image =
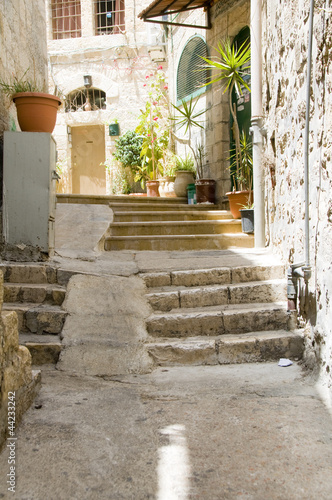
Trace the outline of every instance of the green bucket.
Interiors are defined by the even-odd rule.
[[[197,203],[196,200],[196,187],[194,183],[192,183],[187,185],[187,192],[188,204],[192,205]]]

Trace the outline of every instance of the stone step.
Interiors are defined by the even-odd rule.
[[[59,306],[31,303],[3,303],[3,311],[15,311],[18,318],[18,329],[20,333],[32,333],[40,335],[49,334],[60,334],[62,330],[67,313]]]
[[[251,282],[239,284],[221,285],[214,285],[204,286],[197,288],[176,287],[174,286],[167,290],[163,287],[160,289],[156,289],[147,294],[148,301],[155,311],[168,311],[179,308],[193,308],[218,305],[256,303],[279,302],[286,299],[286,280],[268,280],[270,281]]]
[[[207,206],[203,204],[195,205],[189,205],[185,203],[179,203],[179,199],[173,198],[174,202],[169,202],[170,198],[167,198],[167,202],[154,201],[143,203],[142,202],[138,203],[136,201],[132,203],[124,202],[113,202],[109,203],[110,208],[115,212],[132,211],[173,211],[177,210],[184,211],[207,211]],[[218,209],[218,205],[213,205],[209,205],[209,210]],[[156,198],[156,200],[160,200],[160,198]]]
[[[44,284],[55,284],[57,281],[57,272],[56,268],[48,265],[27,263],[22,264],[14,263],[0,263],[0,269],[3,273],[5,282],[16,283],[28,283],[33,284],[37,283]]]
[[[144,196],[122,195],[97,195],[75,194],[57,194],[57,202],[60,203],[91,204],[107,204],[112,203],[133,204],[131,203],[147,205],[148,204],[159,204],[164,202],[170,204],[187,203],[187,197],[150,197]]]
[[[197,210],[194,209],[190,210],[182,210],[174,211],[176,210],[162,211],[114,211],[114,222],[138,222],[167,221],[173,221],[212,220],[220,220],[231,219],[233,218],[230,212],[225,210]]]
[[[43,335],[23,334],[19,334],[19,343],[24,346],[28,348],[32,357],[32,365],[57,364],[61,351],[62,347],[59,337],[55,337],[52,335]]]
[[[285,278],[285,268],[281,265],[273,266],[252,266],[224,267],[190,270],[171,271],[169,272],[141,273],[140,276],[144,281],[148,288],[152,288],[174,286],[183,286],[188,287],[238,283]]]
[[[241,220],[229,219],[217,221],[212,220],[176,221],[161,221],[139,222],[113,222],[109,227],[108,233],[110,237],[115,236],[141,236],[172,235],[201,235],[205,234],[210,235],[228,233],[242,233]]]
[[[207,234],[187,235],[167,235],[145,236],[114,236],[105,238],[104,247],[105,251],[135,250],[138,251],[174,251],[197,250],[209,250],[226,249],[234,247],[237,248],[254,248],[254,236],[249,234],[241,233],[234,234],[225,233],[212,235]]]
[[[172,337],[214,336],[228,334],[239,334],[257,331],[287,329],[291,319],[290,315],[286,310],[286,305],[283,303],[278,303],[266,304],[258,303],[256,304],[248,304],[202,307],[198,309],[189,309],[185,308],[162,313],[154,313],[146,320],[147,330],[150,335],[156,337]]]
[[[46,303],[56,305],[61,305],[65,299],[66,288],[55,284],[51,284],[11,283],[4,283],[4,302],[9,303],[17,302],[24,303]]]
[[[285,330],[275,330],[273,331],[261,331],[235,335],[231,334],[208,338],[200,336],[181,339],[167,338],[157,342],[151,342],[147,343],[147,349],[155,364],[159,366],[204,365],[275,361],[282,357],[294,360],[302,359],[304,347],[302,331],[289,332]]]

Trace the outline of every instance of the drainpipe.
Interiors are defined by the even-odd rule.
[[[310,245],[309,222],[309,135],[310,113],[311,74],[312,62],[312,51],[313,29],[314,8],[315,4],[314,0],[310,0],[309,26],[308,43],[307,66],[306,104],[306,111],[304,137],[304,179],[305,201],[305,219],[304,223],[305,253],[305,263],[293,264],[288,271],[288,290],[287,294],[288,298],[288,310],[296,310],[297,293],[294,295],[291,283],[293,283],[295,288],[297,288],[297,282],[302,277],[307,285],[312,273],[310,262]]]
[[[262,25],[261,19],[262,7],[262,0],[251,0],[251,116],[251,129],[253,149],[253,181],[254,203],[254,226],[255,248],[260,248],[265,247],[265,218],[264,195],[264,178],[261,159],[262,155],[263,138],[262,121]]]
[[[310,111],[311,76],[312,58],[313,23],[314,13],[314,7],[315,5],[314,0],[311,0],[310,6],[309,25],[308,50],[307,65],[307,78],[306,101],[305,137],[304,138],[304,178],[305,200],[305,265],[303,268],[305,281],[309,281],[311,275],[310,256],[310,246],[309,223],[309,133]]]

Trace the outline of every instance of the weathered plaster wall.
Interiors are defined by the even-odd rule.
[[[151,24],[145,23],[138,18],[138,14],[146,7],[146,1],[125,0],[125,31],[120,34],[94,36],[94,14],[92,0],[81,0],[82,24],[82,37],[62,40],[52,40],[50,0],[46,0],[48,28],[48,40],[50,76],[50,87],[57,85],[65,95],[77,89],[83,88],[83,76],[87,74],[92,75],[93,87],[106,91],[106,110],[66,113],[63,108],[58,115],[57,124],[53,134],[56,140],[60,159],[67,160],[68,172],[67,188],[70,188],[71,151],[67,133],[67,126],[99,125],[106,125],[116,118],[120,125],[120,133],[135,129],[138,124],[137,119],[141,109],[144,105],[146,92],[143,86],[146,75],[156,68],[161,64],[166,72],[167,68],[165,61],[154,61],[151,57],[149,51],[156,44],[160,46],[163,32],[162,28],[158,27],[154,29]],[[105,126],[106,157],[111,158],[111,154],[114,149],[114,139],[108,135],[108,128]],[[158,39],[153,35],[156,30],[160,33]]]
[[[281,3],[276,0],[264,1],[263,24],[263,91],[265,119],[264,123],[267,130],[267,141],[264,147],[264,161],[266,180],[267,241],[286,262],[295,263],[304,261],[304,130],[306,105],[305,94],[307,63],[309,0],[286,0]],[[331,137],[332,129],[332,93],[331,56],[332,41],[331,10],[325,8],[327,2],[316,0],[315,4],[313,52],[312,86],[310,104],[310,153],[309,158],[310,172],[309,176],[310,204],[310,246],[312,274],[307,292],[308,298],[305,304],[303,297],[301,313],[307,325],[307,361],[318,361],[323,381],[328,388],[332,399],[332,256],[332,203],[331,199],[332,181],[331,157],[332,151]]]
[[[198,132],[198,137],[201,133],[200,140],[205,144],[207,155],[204,176],[217,180],[217,201],[223,201],[226,192],[230,190],[231,184],[229,170],[229,118],[230,114],[227,93],[224,93],[220,83],[216,83],[208,87],[206,92],[199,99],[198,109],[207,109],[204,126],[204,133]],[[171,83],[171,94],[174,102],[176,102],[176,77],[180,56],[188,40],[195,35],[199,35],[205,38],[211,57],[216,54],[214,47],[218,46],[218,41],[227,37],[234,38],[244,26],[250,25],[250,2],[246,0],[233,1],[228,2],[220,1],[215,3],[211,10],[212,30],[206,30],[198,28],[171,27],[168,46],[169,54],[169,71]],[[204,25],[206,21],[204,13],[200,8],[181,15],[181,21],[194,25]]]
[[[0,3],[0,78],[5,81],[12,80],[13,74],[20,78],[28,70],[26,77],[28,79],[34,80],[39,87],[46,92],[48,84],[47,73],[47,59],[46,16],[44,0],[5,0]],[[7,97],[0,98],[0,136],[2,136],[3,131],[18,128],[15,107]]]

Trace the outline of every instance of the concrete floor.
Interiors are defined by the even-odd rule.
[[[203,500],[243,499],[264,500],[285,499],[332,500],[332,418],[321,399],[314,379],[297,364],[282,369],[275,363],[261,364],[157,369],[150,374],[103,377],[79,376],[44,366],[42,374],[42,388],[38,399],[25,415],[16,435],[16,494],[7,491],[7,482],[9,449],[5,447],[0,457],[0,498],[32,500],[110,499]],[[107,228],[110,216],[108,206],[58,206],[56,252],[54,261],[62,266],[93,274],[127,276],[143,271],[201,268],[277,262],[267,251],[178,252],[102,252],[95,247]]]
[[[0,498],[67,500],[71,499],[190,500],[251,499],[255,500],[294,499],[332,499],[332,418],[319,398],[312,380],[303,374],[298,365],[282,368],[274,364],[261,364],[159,369],[148,375],[113,377],[107,380],[95,377],[76,377],[45,366],[42,375],[43,385],[36,403],[26,414],[17,432],[17,484],[15,496],[6,490],[6,475],[9,471],[7,448],[0,456]]]

